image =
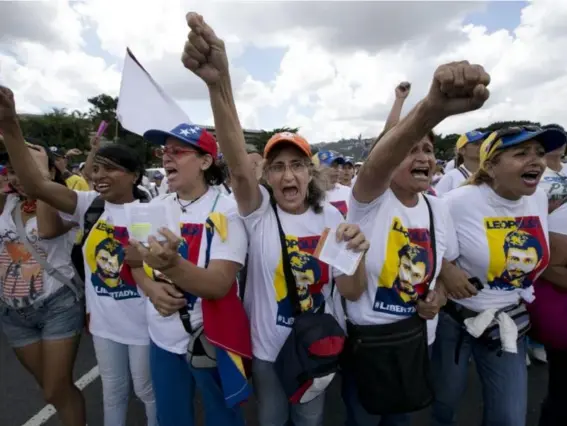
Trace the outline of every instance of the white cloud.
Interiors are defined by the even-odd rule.
[[[567,56],[563,53],[567,40],[567,2],[535,0],[523,9],[520,24],[513,32],[502,29],[490,32],[484,27],[462,24],[469,12],[486,6],[478,2],[245,2],[199,2],[199,10],[225,40],[231,62],[242,55],[248,46],[285,48],[285,52],[277,73],[271,81],[258,81],[243,69],[232,69],[241,121],[247,127],[299,126],[307,138],[314,142],[358,135],[371,136],[379,133],[393,100],[393,90],[398,82],[406,79],[412,82],[412,93],[407,106],[411,106],[427,92],[434,69],[443,62],[464,59],[483,64],[492,75],[491,98],[483,110],[446,120],[437,130],[444,133],[461,132],[499,120],[524,119],[546,122],[561,122],[564,116],[563,103],[567,96]],[[0,48],[0,79],[15,90],[20,109],[31,112],[51,106],[83,107],[87,97],[103,92],[117,95],[120,65],[127,45],[167,91],[187,108],[191,117],[198,113],[205,125],[212,120],[205,85],[181,66],[179,56],[187,35],[185,14],[195,2],[179,1],[147,1],[142,4],[133,0],[94,0],[82,3],[42,2],[35,9],[18,2],[0,2],[0,24],[4,33]],[[109,63],[94,56],[90,43],[97,37]],[[263,69],[262,57],[257,57],[255,67]]]

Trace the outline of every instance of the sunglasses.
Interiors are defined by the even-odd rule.
[[[200,153],[193,149],[174,146],[167,146],[158,148],[154,151],[154,155],[158,158],[162,158],[166,154],[172,157],[178,157],[184,154],[192,154],[199,155]]]

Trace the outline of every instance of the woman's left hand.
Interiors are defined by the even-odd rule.
[[[426,320],[430,320],[434,318],[439,312],[441,308],[446,300],[440,293],[435,290],[430,290],[427,294],[425,300],[418,300],[416,309],[419,316]]]
[[[353,224],[349,224],[343,223],[337,228],[336,232],[337,242],[344,241],[348,243],[347,246],[350,250],[357,252],[366,252],[369,248],[369,243],[366,239],[365,235],[361,231],[358,225]]]
[[[150,236],[148,240],[148,248],[144,247],[141,243],[135,240],[130,240],[130,244],[136,248],[142,256],[145,263],[153,269],[157,270],[165,274],[168,269],[175,267],[180,258],[178,253],[178,249],[183,240],[165,227],[159,230],[159,232],[162,236],[166,238],[166,242],[159,242],[155,237]]]

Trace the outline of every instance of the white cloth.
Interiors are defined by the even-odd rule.
[[[456,230],[460,254],[456,263],[468,276],[478,278],[484,286],[483,290],[471,298],[454,301],[477,313],[492,308],[499,309],[516,304],[522,298],[529,300],[530,288],[549,263],[549,254],[547,212],[547,198],[544,191],[539,187],[533,195],[523,197],[518,200],[510,200],[500,197],[487,185],[468,185],[455,189],[442,198],[447,201]]]
[[[248,241],[244,226],[237,212],[236,203],[228,197],[219,193],[216,189],[210,188],[206,194],[186,207],[183,213],[177,200],[177,194],[170,194],[156,198],[152,202],[166,205],[168,211],[174,209],[178,212],[182,238],[185,242],[180,249],[186,259],[200,267],[204,267],[206,258],[207,242],[205,222],[212,211],[222,213],[227,219],[228,224],[227,239],[223,241],[219,233],[215,232],[211,241],[210,260],[223,260],[232,261],[244,266]],[[148,298],[146,311],[148,320],[149,334],[153,342],[159,347],[169,352],[180,354],[185,354],[191,338],[184,328],[178,313],[165,317],[159,314]],[[189,296],[188,310],[192,327],[196,329],[201,326],[203,321],[201,299],[191,295]],[[163,226],[168,226],[165,217]],[[181,201],[182,206],[189,203]]]
[[[552,232],[564,235],[567,235],[567,203],[565,203],[559,207],[549,215],[549,232]]]
[[[367,289],[357,302],[347,301],[348,318],[355,324],[362,325],[388,324],[402,320],[416,313],[416,301],[418,296],[424,294],[427,289],[427,283],[431,280],[429,288],[433,289],[440,271],[443,258],[451,261],[458,257],[458,247],[454,227],[444,200],[433,196],[428,196],[433,212],[435,228],[437,265],[435,265],[435,276],[431,279],[433,257],[431,248],[429,212],[424,197],[420,196],[418,203],[415,207],[406,207],[400,202],[390,189],[369,204],[359,203],[351,194],[347,223],[357,223],[370,243],[370,248],[366,255]],[[434,342],[437,322],[437,318],[428,322],[429,345]]]
[[[262,203],[256,211],[243,218],[249,237],[248,271],[244,303],[250,319],[253,353],[256,358],[265,361],[274,362],[290,332],[294,318],[283,271],[281,246],[276,218],[270,203],[268,191],[261,185]],[[321,307],[325,300],[325,311],[337,316],[331,296],[332,281],[341,274],[312,256],[323,231],[327,227],[334,229],[344,220],[338,210],[328,203],[324,203],[323,212],[318,214],[309,208],[305,213],[296,215],[285,212],[278,207],[278,213],[286,239],[301,305],[303,311],[312,311]]]
[[[511,317],[505,312],[498,312],[496,308],[491,308],[479,313],[476,317],[465,319],[464,323],[467,331],[471,335],[476,338],[480,337],[488,327],[496,318],[499,328],[502,351],[517,354],[517,345],[518,331],[517,326]]]
[[[12,214],[19,201],[18,195],[10,194],[6,199],[3,211],[0,216],[0,266],[3,270],[0,276],[0,299],[7,304],[14,307],[22,308],[44,299],[58,290],[64,285],[54,277],[44,273],[40,266],[27,250],[22,241],[20,241]],[[38,237],[37,221],[36,217],[32,217],[25,224],[25,230],[29,240],[34,246],[39,254],[47,259],[48,263],[65,276],[71,279],[74,275],[74,271],[70,256],[77,231],[72,231],[53,239],[42,239]]]
[[[462,165],[457,168],[455,168],[446,173],[437,183],[434,188],[438,196],[442,196],[456,188],[460,187],[472,173]]]

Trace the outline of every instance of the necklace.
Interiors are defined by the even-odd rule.
[[[176,200],[179,205],[183,214],[187,212],[187,208],[196,202],[202,197],[200,196],[198,197],[193,200],[190,201],[186,204],[182,204],[182,202],[180,200],[179,195],[176,195]]]

